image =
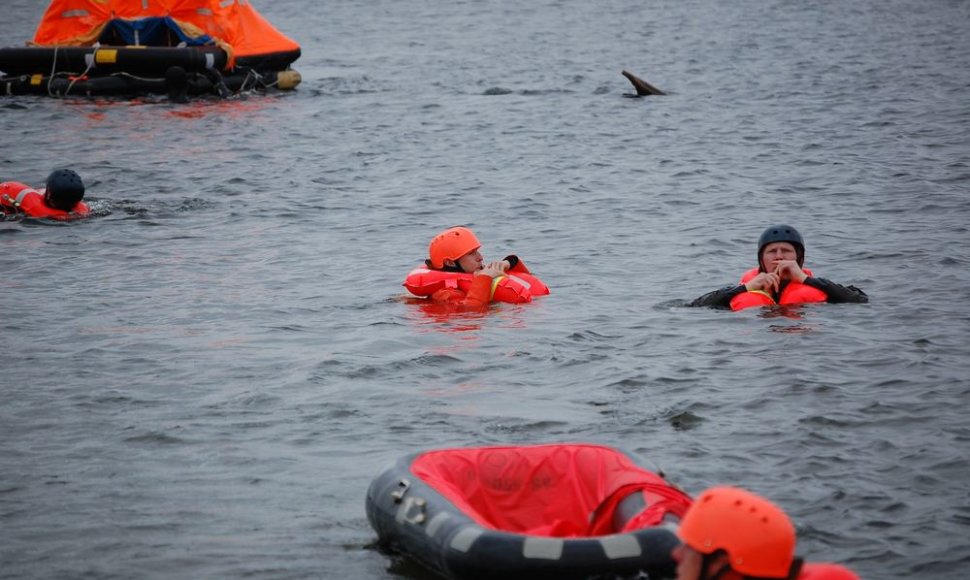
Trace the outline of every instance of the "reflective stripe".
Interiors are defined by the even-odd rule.
[[[63,18],[84,17],[89,15],[88,11],[81,9],[76,9],[74,10],[70,10],[63,12],[59,15]]]
[[[532,536],[526,536],[523,545],[522,555],[527,558],[534,559],[555,560],[559,560],[562,556],[564,545],[564,540],[557,538],[542,537]]]
[[[16,205],[20,205],[20,204],[28,194],[33,192],[36,190],[29,188],[27,188],[20,191],[16,196],[14,202]]]
[[[507,276],[523,285],[526,289],[531,289],[531,284],[525,280],[521,278],[511,274],[507,274],[509,275]]]
[[[776,303],[775,302],[771,295],[768,293],[762,290],[750,290],[749,292],[763,295],[771,300],[772,303]]]
[[[468,551],[479,537],[484,533],[483,529],[476,526],[466,526],[453,536],[450,546],[453,549],[467,553]]]
[[[501,275],[494,277],[491,284],[490,295],[490,300],[494,299],[495,292],[499,284],[506,276]]]
[[[640,545],[636,538],[632,535],[628,534],[614,535],[601,537],[599,541],[606,555],[609,559],[632,558],[641,556],[642,552]]]
[[[451,515],[445,511],[441,511],[430,520],[426,528],[426,533],[429,537],[433,537],[444,522],[451,518]]]

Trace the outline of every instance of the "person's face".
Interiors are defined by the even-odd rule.
[[[703,561],[703,555],[687,545],[683,544],[673,550],[672,556],[677,563],[676,571],[677,573],[676,580],[699,580],[702,569]]]
[[[766,245],[763,250],[762,255],[762,261],[766,272],[773,272],[777,264],[782,261],[793,261],[797,259],[797,253],[794,246],[790,243],[786,242],[774,242]]]
[[[482,255],[477,248],[458,259],[456,263],[461,268],[463,272],[472,273],[477,271],[483,268],[484,260]]]

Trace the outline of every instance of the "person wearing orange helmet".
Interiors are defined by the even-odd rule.
[[[843,286],[824,278],[815,277],[810,269],[804,267],[805,247],[801,234],[792,226],[781,224],[767,227],[758,240],[758,266],[744,273],[737,285],[728,286],[708,293],[692,301],[689,305],[738,310],[752,307],[819,302],[840,303],[865,303],[869,300],[865,292],[853,286]]]
[[[734,487],[720,486],[705,490],[694,502],[682,520],[677,533],[683,544],[674,550],[673,557],[677,562],[677,580],[737,580],[748,579],[825,580],[858,580],[857,576],[846,568],[833,564],[804,564],[795,554],[796,534],[794,526],[783,510],[768,500],[745,490]]]
[[[83,182],[77,173],[69,169],[59,169],[49,173],[44,190],[38,190],[16,181],[0,182],[0,216],[8,216],[21,215],[33,218],[43,218],[65,221],[90,216],[90,209],[83,201],[85,190]]]
[[[415,295],[430,297],[433,302],[454,305],[462,309],[478,310],[487,307],[492,301],[527,302],[535,295],[548,294],[548,288],[532,274],[522,261],[515,255],[510,255],[501,260],[486,263],[480,251],[481,244],[476,235],[467,227],[455,226],[438,233],[429,243],[429,258],[425,260],[426,267],[413,269],[403,284]]]

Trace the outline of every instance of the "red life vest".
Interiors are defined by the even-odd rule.
[[[768,293],[760,290],[746,291],[734,297],[730,303],[732,310],[736,311],[752,307],[759,307],[779,304],[784,305],[808,303],[827,302],[827,297],[826,293],[818,289],[796,281],[790,281],[782,291],[777,303]],[[759,274],[759,268],[752,268],[741,277],[740,284],[744,284]],[[802,268],[809,277],[813,275],[810,269]]]
[[[71,211],[65,211],[53,208],[47,205],[41,192],[24,184],[12,181],[0,183],[0,207],[5,213],[10,214],[22,213],[28,217],[35,218],[45,218],[64,221],[85,217],[90,214],[90,207],[83,202],[78,202]]]
[[[407,276],[403,284],[413,295],[427,297],[444,288],[457,288],[467,293],[474,278],[474,274],[461,272],[448,272],[430,269],[426,267],[418,267],[411,271]],[[512,303],[524,303],[531,302],[533,297],[549,294],[549,289],[543,282],[530,273],[518,272],[508,272],[502,276],[496,277],[493,281],[491,295],[493,301]]]

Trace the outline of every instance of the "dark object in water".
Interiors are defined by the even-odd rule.
[[[621,74],[627,78],[633,85],[636,90],[638,96],[665,95],[666,93],[626,70],[622,70]]]

